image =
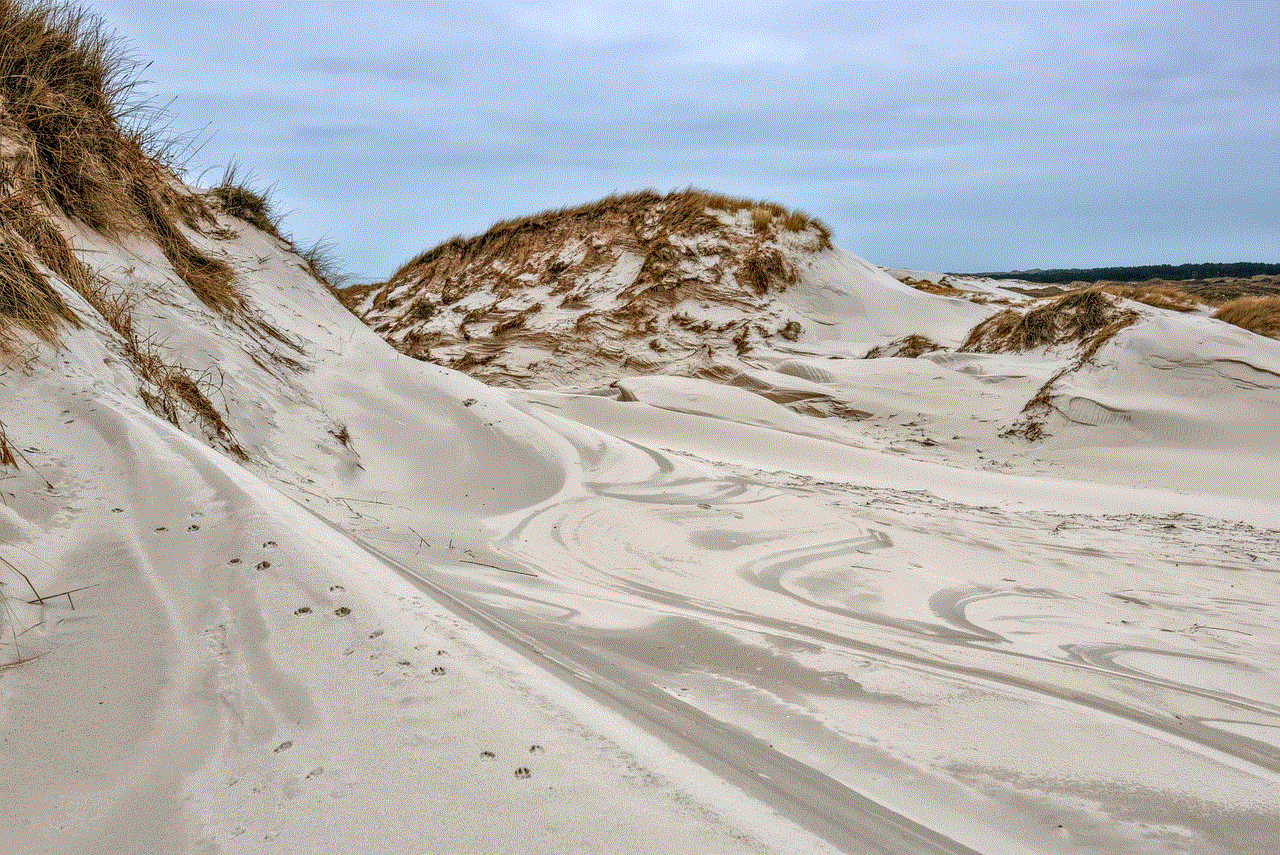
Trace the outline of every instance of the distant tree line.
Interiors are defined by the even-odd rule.
[[[1246,278],[1263,274],[1280,274],[1280,264],[1245,262],[1230,263],[1209,263],[1170,265],[1165,264],[1125,267],[1108,267],[1081,269],[1054,269],[1031,271],[1019,271],[978,274],[992,278],[1015,279],[1037,283],[1062,284],[1080,281],[1088,282],[1095,281],[1135,282],[1153,279],[1178,280],[1215,278],[1219,277]]]

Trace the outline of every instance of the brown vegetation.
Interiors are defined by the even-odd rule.
[[[693,188],[662,195],[653,191],[611,196],[593,203],[497,223],[481,236],[454,238],[414,258],[385,283],[340,289],[338,297],[403,352],[466,370],[493,383],[511,379],[486,347],[524,343],[544,351],[548,345],[546,325],[564,323],[563,334],[592,343],[600,362],[629,363],[630,370],[643,370],[641,363],[665,364],[655,352],[683,358],[703,349],[707,336],[730,352],[746,352],[759,337],[799,338],[801,325],[788,318],[760,325],[730,327],[686,314],[681,304],[736,309],[753,316],[768,298],[799,281],[789,249],[803,247],[816,251],[831,247],[829,230],[811,217],[768,202],[734,199]],[[615,269],[623,278],[610,278],[617,293],[601,294],[600,281]],[[641,342],[650,352],[622,354],[623,342]],[[566,319],[561,309],[577,313]]]
[[[1272,274],[1260,274],[1248,278],[1230,277],[1217,277],[1197,279],[1169,280],[1157,278],[1139,282],[1119,282],[1108,280],[1093,282],[1080,281],[1059,285],[1034,286],[1010,280],[1003,284],[1006,289],[1035,297],[1053,296],[1093,288],[1099,288],[1128,297],[1128,288],[1141,291],[1170,289],[1187,295],[1205,305],[1220,305],[1241,296],[1268,296],[1280,294],[1280,276]]]
[[[1022,409],[1023,418],[1001,435],[1008,437],[1018,436],[1030,441],[1040,440],[1045,434],[1045,422],[1052,410],[1052,391],[1061,378],[1091,362],[1101,348],[1122,330],[1136,322],[1140,316],[1136,311],[1121,308],[1116,297],[1099,288],[1091,288],[1050,298],[1028,311],[1005,310],[981,322],[972,329],[961,350],[987,353],[1020,352],[1037,348],[1071,344],[1078,348],[1075,359],[1048,379]]]
[[[962,351],[993,353],[1022,351],[1075,342],[1094,350],[1121,329],[1135,322],[1139,317],[1136,312],[1118,307],[1115,298],[1098,289],[1091,289],[1058,296],[1024,313],[1008,308],[974,326],[962,347]]]
[[[1101,286],[1101,290],[1112,295],[1136,301],[1158,308],[1182,312],[1198,311],[1204,304],[1198,297],[1172,285],[1144,284],[1131,285],[1119,284],[1110,284]]]
[[[256,189],[249,185],[248,180],[240,175],[238,167],[232,165],[225,170],[218,185],[206,191],[206,195],[225,213],[242,220],[279,239],[286,240],[280,229],[280,217],[275,211],[267,191]]]
[[[917,358],[924,354],[944,349],[940,344],[925,336],[917,334],[912,334],[883,345],[876,346],[869,351],[864,358],[870,359],[886,357],[894,357]]]
[[[753,228],[759,237],[775,237],[781,232],[815,231],[817,249],[831,249],[830,231],[821,221],[799,212],[791,212],[774,203],[737,199],[692,188],[663,195],[651,190],[612,196],[590,203],[497,222],[484,233],[472,238],[455,237],[416,256],[397,271],[390,282],[412,279],[426,283],[436,283],[447,304],[460,296],[458,276],[464,269],[495,261],[512,271],[525,271],[530,254],[573,235],[609,226],[626,235],[645,255],[651,278],[670,266],[672,247],[663,239],[673,235],[696,235],[724,228],[716,212],[732,214],[751,209]]]
[[[130,74],[133,65],[94,17],[73,6],[13,0],[0,0],[0,184],[0,194],[19,200],[26,213],[46,219],[57,214],[110,237],[141,235],[154,240],[179,275],[205,304],[224,314],[244,309],[243,300],[232,285],[233,273],[224,262],[201,253],[182,232],[182,227],[197,229],[211,222],[211,213],[201,200],[180,187],[166,161],[166,151],[137,120],[140,108],[129,97],[135,82]],[[10,305],[35,296],[29,308],[16,306],[7,319],[48,339],[52,322],[70,311],[49,298],[50,289],[40,270],[19,270],[26,286],[11,294]],[[0,240],[20,254],[23,242],[13,234],[20,226],[7,218],[0,225]]]
[[[181,405],[232,451],[244,455],[199,384],[180,366],[169,365],[134,330],[131,301],[112,290],[79,259],[63,232],[66,221],[73,221],[110,238],[140,236],[156,243],[177,274],[203,303],[224,316],[247,317],[245,300],[234,287],[231,267],[197,249],[182,231],[212,225],[212,214],[201,198],[182,188],[168,163],[166,153],[136,120],[139,108],[130,102],[132,64],[94,17],[72,5],[0,0],[0,347],[13,348],[22,329],[52,343],[61,324],[83,324],[54,285],[60,279],[110,326],[143,383],[142,397],[158,413],[176,423]],[[249,320],[255,328],[272,331],[267,323]]]
[[[1217,319],[1251,331],[1259,335],[1280,340],[1280,295],[1266,296],[1240,297],[1224,304],[1211,316]]]

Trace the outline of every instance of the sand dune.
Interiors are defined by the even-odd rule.
[[[594,233],[582,216],[539,245],[465,242],[421,259],[453,284],[402,278],[353,298],[390,343],[351,315],[288,243],[173,182],[153,203],[180,240],[155,225],[108,234],[49,204],[22,214],[45,250],[23,273],[47,314],[6,315],[0,441],[6,456],[0,491],[0,713],[6,774],[0,778],[0,852],[616,852],[1263,853],[1280,840],[1279,515],[1271,470],[1280,419],[1280,343],[1216,320],[1099,294],[1071,304],[1031,298],[984,280],[951,280],[946,294],[913,287],[831,245],[819,222],[761,203],[683,199],[675,229],[656,194],[627,197],[626,219]],[[492,277],[468,290],[454,265],[479,246]],[[192,284],[196,268],[222,277],[217,295]],[[477,377],[398,352],[391,344],[471,370]],[[492,248],[520,249],[533,277]]]

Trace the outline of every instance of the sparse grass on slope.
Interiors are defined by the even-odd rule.
[[[1150,284],[1128,285],[1108,284],[1101,287],[1104,292],[1159,308],[1182,312],[1194,312],[1203,306],[1202,301],[1194,295],[1172,285],[1154,285]]]
[[[1117,332],[1139,319],[1137,312],[1119,307],[1115,298],[1097,288],[1061,295],[1025,312],[1007,309],[981,322],[972,329],[960,350],[987,353],[1016,352],[1069,343],[1080,343],[1093,352]]]
[[[1280,340],[1280,296],[1260,296],[1258,297],[1240,297],[1222,305],[1211,317],[1246,329],[1259,335]]]
[[[734,215],[744,210],[750,210],[753,228],[759,238],[776,237],[779,232],[802,232],[813,229],[818,248],[830,248],[830,230],[820,221],[800,212],[791,212],[776,203],[737,199],[692,188],[663,195],[651,190],[612,196],[590,203],[498,222],[482,234],[471,238],[455,237],[413,258],[392,277],[392,282],[410,279],[440,283],[444,302],[450,302],[461,294],[461,284],[455,280],[460,271],[497,259],[509,269],[523,269],[531,254],[545,247],[548,239],[558,240],[583,228],[599,229],[602,224],[625,225],[631,239],[641,244],[647,258],[640,278],[652,280],[672,262],[662,254],[673,252],[665,238],[672,235],[697,235],[724,227],[716,212]],[[778,269],[777,259],[748,260],[745,278],[757,288]],[[552,277],[565,272],[551,270]]]
[[[139,392],[152,409],[177,424],[180,407],[205,425],[211,436],[239,455],[244,455],[200,385],[180,366],[166,364],[152,345],[134,331],[131,299],[117,292],[80,261],[64,233],[68,220],[110,238],[139,237],[157,244],[177,274],[206,306],[229,318],[237,318],[284,341],[268,324],[250,317],[227,264],[200,251],[183,232],[213,225],[213,214],[202,198],[183,188],[173,172],[165,150],[148,131],[137,103],[131,100],[134,64],[95,16],[71,4],[0,0],[0,347],[12,349],[22,329],[52,343],[61,325],[82,323],[54,285],[59,279],[95,310],[119,338],[118,343],[144,383]]]
[[[691,188],[665,194],[647,190],[497,223],[484,233],[470,238],[455,237],[409,261],[386,282],[338,290],[343,302],[402,353],[462,370],[493,384],[575,383],[588,374],[666,370],[691,371],[720,353],[742,355],[767,339],[797,340],[804,330],[798,320],[773,310],[774,297],[799,281],[799,265],[805,254],[832,248],[829,230],[816,219],[773,203],[739,199]],[[536,358],[530,354],[552,351],[556,358]]]
[[[1116,297],[1097,287],[1058,296],[1024,312],[1005,310],[981,322],[972,329],[961,350],[986,353],[1019,352],[1068,344],[1077,348],[1076,358],[1048,379],[1023,408],[1021,419],[1001,435],[1006,437],[1019,436],[1033,442],[1044,437],[1046,421],[1053,410],[1053,391],[1059,379],[1088,365],[1104,345],[1140,317],[1137,312],[1120,306]]]
[[[267,190],[259,190],[250,185],[249,179],[241,175],[238,166],[232,165],[225,170],[219,183],[205,194],[225,213],[249,223],[281,240],[286,240],[280,230],[281,218],[275,210]]]
[[[168,165],[166,152],[139,120],[143,109],[131,99],[134,63],[94,16],[74,5],[0,0],[0,193],[21,199],[36,217],[63,216],[110,237],[140,235],[155,241],[182,279],[205,304],[225,314],[244,310],[243,300],[232,284],[233,273],[224,262],[201,253],[182,233],[182,227],[195,229],[211,222],[211,213],[200,199],[181,188]],[[68,311],[49,299],[47,284],[36,274],[19,293],[10,293],[10,304],[31,296],[31,309],[7,317],[47,338],[50,326]],[[0,224],[0,239],[16,252],[23,251],[19,225],[8,219]]]

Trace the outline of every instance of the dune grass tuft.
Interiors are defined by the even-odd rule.
[[[1193,312],[1201,308],[1204,304],[1198,297],[1171,285],[1133,285],[1109,284],[1102,286],[1101,290],[1112,295],[1140,302],[1154,307],[1181,312]]]
[[[281,240],[286,240],[281,229],[281,219],[270,197],[270,189],[259,189],[252,186],[250,177],[242,175],[238,166],[234,164],[226,168],[218,184],[205,193],[224,213],[242,220]]]
[[[1234,299],[1220,306],[1212,317],[1269,338],[1280,339],[1280,294],[1269,296],[1247,296]]]
[[[757,233],[802,232],[811,228],[817,236],[818,248],[831,249],[829,229],[818,220],[801,213],[788,211],[775,203],[739,199],[692,188],[663,195],[654,190],[612,195],[595,202],[497,222],[482,234],[471,238],[455,237],[411,259],[392,277],[399,280],[413,273],[416,278],[445,276],[465,266],[488,259],[501,258],[517,266],[539,242],[539,237],[559,234],[577,224],[596,224],[603,220],[624,220],[640,240],[648,242],[659,236],[674,234],[696,234],[721,227],[716,211],[734,215],[743,210],[751,211],[753,227]]]
[[[112,287],[81,261],[67,238],[67,223],[74,223],[112,239],[139,237],[152,241],[199,300],[218,313],[270,332],[269,324],[251,317],[228,264],[199,250],[183,230],[198,232],[215,223],[209,203],[180,185],[168,147],[148,128],[155,115],[133,98],[135,63],[97,17],[74,4],[31,0],[0,0],[0,347],[12,352],[24,331],[53,344],[62,325],[83,325],[57,284],[61,282],[104,320],[141,381],[140,396],[154,411],[177,424],[184,413],[203,425],[211,437],[241,458],[245,455],[204,389],[212,382],[166,360],[154,343],[138,334],[133,321],[136,299]],[[13,457],[0,434],[0,464]]]
[[[30,241],[31,217],[48,221],[61,216],[110,237],[143,236],[155,241],[178,274],[205,304],[224,314],[245,310],[244,302],[234,287],[231,267],[197,249],[181,229],[199,229],[213,220],[207,204],[181,187],[173,172],[168,149],[149,128],[147,107],[133,98],[135,63],[97,17],[76,5],[28,0],[0,0],[0,198],[0,237],[8,256],[30,249],[38,253],[10,268],[1,285],[5,292],[3,321],[49,340],[59,321],[69,320],[70,310],[56,296],[39,264],[62,277],[63,259],[38,254],[45,241]]]
[[[701,307],[716,306],[749,316],[799,280],[802,254],[831,248],[829,229],[811,217],[770,202],[740,199],[691,188],[664,194],[651,190],[610,196],[595,202],[498,222],[480,236],[452,238],[406,262],[387,282],[339,289],[339,299],[402,352],[498,381],[530,382],[538,372],[561,373],[564,362],[539,359],[511,368],[519,347],[529,354],[547,348],[552,327],[572,338],[598,341],[588,361],[597,367],[612,363],[627,371],[649,372],[674,360],[684,363],[712,358],[722,348],[743,354],[765,339],[797,340],[803,331],[798,321],[773,315],[753,324],[703,318]],[[613,293],[601,302],[601,285]],[[568,344],[556,339],[556,351]]]
[[[977,324],[970,333],[960,350],[987,353],[1018,352],[1074,342],[1096,350],[1106,339],[1097,341],[1099,335],[1106,333],[1107,339],[1139,318],[1136,312],[1118,307],[1116,298],[1098,289],[1086,289],[1052,298],[1025,312],[1007,309]]]

